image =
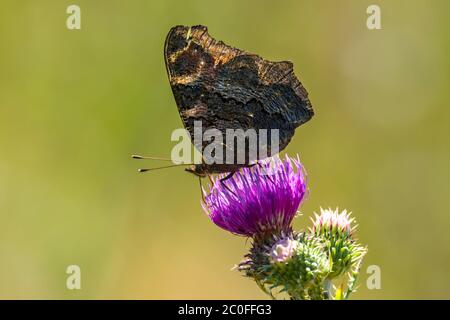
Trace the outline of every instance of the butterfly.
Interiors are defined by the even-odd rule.
[[[195,143],[195,124],[201,122],[202,134],[212,130],[222,135],[225,142],[232,131],[246,132],[253,129],[257,134],[257,143],[253,143],[245,136],[245,145],[240,148],[234,138],[230,139],[231,143],[222,143],[223,147],[222,154],[232,154],[233,161],[213,162],[204,161],[198,164],[192,164],[185,170],[201,177],[217,173],[228,173],[227,179],[240,168],[255,165],[255,161],[271,156],[283,150],[289,143],[297,127],[310,120],[314,113],[307,92],[293,72],[293,64],[289,61],[273,62],[265,60],[259,56],[227,45],[211,37],[206,26],[199,25],[195,26],[176,26],[170,29],[165,41],[164,50],[164,58],[169,81],[182,122],[196,148],[202,153],[210,142],[205,140]],[[276,146],[274,147],[272,137],[275,129],[277,134]],[[260,133],[262,129],[269,133],[262,139]],[[137,159],[154,158],[150,157],[132,156]],[[241,162],[235,161],[244,154]]]

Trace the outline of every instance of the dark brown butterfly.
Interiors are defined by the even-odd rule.
[[[265,140],[258,139],[255,152],[250,152],[249,140],[245,145],[245,150],[238,150],[233,137],[231,144],[223,144],[224,153],[232,149],[235,161],[219,163],[203,163],[193,165],[185,170],[202,177],[215,173],[228,173],[232,174],[240,168],[251,166],[254,161],[260,159],[261,150],[265,150],[266,157],[274,155],[272,150],[281,151],[288,145],[297,127],[306,122],[313,116],[313,110],[306,91],[293,72],[293,65],[290,61],[274,62],[265,60],[255,54],[234,48],[212,38],[207,31],[207,27],[199,25],[191,27],[185,26],[175,26],[169,32],[165,41],[164,56],[169,80],[183,124],[194,143],[194,121],[202,121],[202,134],[211,128],[221,133],[227,142],[227,129],[246,131],[252,129],[258,132],[262,129],[268,130],[268,135]],[[277,129],[278,139],[278,149],[271,145],[270,131]],[[208,140],[193,144],[201,153],[208,146]],[[239,163],[236,161],[239,151],[244,153],[244,161]],[[134,156],[140,160],[146,157]]]

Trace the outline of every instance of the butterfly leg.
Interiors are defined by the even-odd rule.
[[[202,188],[201,177],[198,177],[199,185],[202,199],[203,203],[205,203],[205,199],[204,194]]]
[[[226,176],[223,178],[219,180],[222,182],[223,182],[233,177],[233,176],[236,172],[237,171],[232,171],[234,172],[231,172]]]
[[[275,183],[270,176],[270,174],[266,172],[267,170],[268,169],[264,168],[260,162],[256,162],[256,163],[252,165],[258,165],[265,173],[265,174],[269,180],[270,182],[271,180],[272,184],[276,184]]]
[[[232,173],[231,173],[225,177],[221,179],[219,179],[219,181],[222,185],[224,187],[229,191],[235,195],[237,195],[222,181],[225,181],[233,176],[234,172]],[[214,185],[214,181],[212,179],[211,175],[208,175],[208,177],[210,181],[212,186]]]
[[[219,180],[222,185],[230,192],[234,194],[236,196],[237,196],[236,193],[231,190],[225,183],[225,181],[233,177],[233,176],[236,172],[237,171],[232,171],[234,172],[231,172],[226,176],[223,178]]]

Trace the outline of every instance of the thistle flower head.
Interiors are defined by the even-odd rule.
[[[289,233],[291,229],[291,223],[296,214],[297,210],[307,191],[305,175],[299,159],[294,159],[287,157],[283,160],[276,158],[262,161],[250,168],[244,168],[235,173],[232,178],[225,181],[221,181],[224,175],[219,176],[213,183],[208,194],[204,190],[205,198],[204,209],[212,221],[221,228],[238,235],[253,237],[270,233]]]
[[[351,213],[349,213],[345,210],[340,213],[338,209],[334,210],[328,209],[323,210],[321,207],[319,216],[316,212],[315,215],[315,219],[313,219],[313,226],[310,232],[317,234],[328,234],[330,235],[337,234],[343,237],[350,237],[354,229],[352,225],[354,218],[350,217]]]

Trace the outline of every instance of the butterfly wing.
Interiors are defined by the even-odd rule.
[[[227,129],[248,131],[253,128],[258,134],[262,128],[267,130],[267,137],[258,140],[256,153],[250,152],[252,148],[248,143],[243,151],[246,155],[246,163],[260,158],[260,152],[263,148],[269,157],[272,153],[271,136],[271,129],[278,129],[279,145],[277,152],[283,150],[289,143],[297,127],[310,119],[313,115],[313,110],[306,91],[294,74],[292,62],[273,62],[267,61],[256,55],[228,46],[222,42],[214,40],[208,33],[205,26],[184,27],[178,26],[171,29],[167,37],[165,47],[165,60],[169,79],[182,121],[194,142],[194,121],[201,121],[203,132],[212,128],[222,133],[225,149],[232,149],[238,151],[235,145],[226,144],[227,138]],[[195,145],[200,151],[208,145],[210,141],[203,141],[202,145]]]

